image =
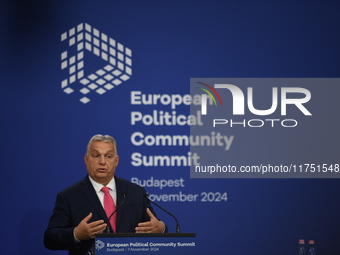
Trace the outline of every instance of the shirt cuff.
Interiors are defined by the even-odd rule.
[[[80,243],[81,241],[76,238],[75,231],[75,227],[73,231],[74,240],[76,244]]]

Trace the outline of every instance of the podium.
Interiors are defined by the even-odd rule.
[[[188,255],[195,254],[195,248],[196,244],[195,240],[196,234],[194,233],[133,233],[119,234],[121,233],[113,234],[115,233],[108,234],[102,233],[104,234],[96,234],[95,240],[94,255],[107,255],[120,254],[124,255],[140,253],[141,254],[153,254],[157,255],[172,254],[179,254]]]

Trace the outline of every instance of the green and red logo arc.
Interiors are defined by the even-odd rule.
[[[217,101],[215,97],[216,96],[221,106],[222,104],[222,100],[220,96],[216,90],[211,86],[207,84],[200,82],[196,82],[203,85],[211,90],[213,92],[211,92],[207,89],[199,87],[196,88],[203,90],[201,91],[203,91],[208,94],[213,101],[216,106],[217,106]]]

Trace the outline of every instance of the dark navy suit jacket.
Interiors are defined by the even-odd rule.
[[[53,214],[50,219],[49,224],[44,236],[44,243],[46,248],[53,250],[69,250],[69,255],[83,255],[87,253],[93,244],[94,239],[83,241],[77,244],[75,242],[73,232],[75,227],[92,211],[93,216],[89,222],[96,221],[102,219],[108,223],[108,219],[95,191],[88,177],[88,176],[81,181],[67,188],[59,193],[57,197]],[[126,200],[122,206],[117,210],[117,233],[134,233],[137,223],[149,221],[150,219],[146,212],[146,208],[150,208],[153,214],[155,214],[149,202],[145,197],[145,189],[126,180],[115,177],[117,197],[116,205],[118,206],[124,199],[122,193],[126,192]]]

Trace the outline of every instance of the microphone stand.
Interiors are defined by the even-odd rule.
[[[180,226],[178,221],[176,217],[172,214],[160,206],[150,199],[147,193],[146,192],[145,196],[148,200],[149,201],[158,207],[162,210],[164,211],[175,219],[176,223],[176,233],[180,233]]]

